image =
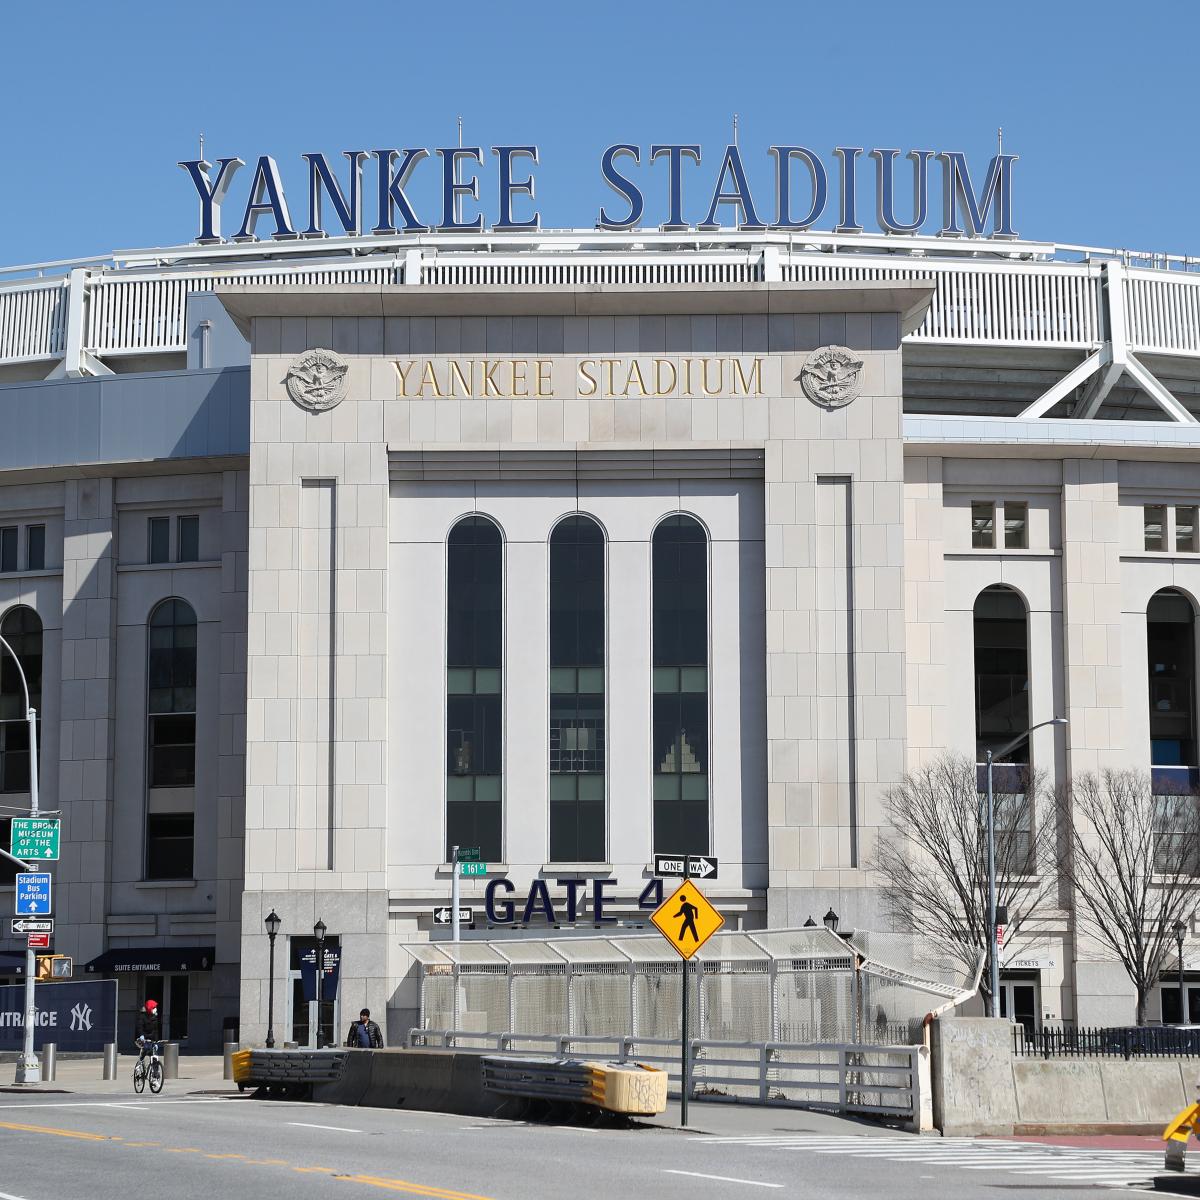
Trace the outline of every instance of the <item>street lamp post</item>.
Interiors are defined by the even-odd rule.
[[[997,892],[995,857],[993,772],[993,758],[1002,758],[1027,740],[1036,729],[1051,725],[1065,725],[1069,723],[1064,717],[1055,717],[1034,725],[995,752],[989,748],[986,753],[986,785],[987,807],[986,817],[987,837],[987,865],[989,896],[988,913],[988,939],[990,963],[989,981],[990,985],[989,1015],[994,1018],[998,1015],[999,972],[999,953],[996,924]]]
[[[25,1012],[23,1048],[16,1067],[15,1080],[17,1084],[40,1083],[41,1076],[39,1063],[34,1051],[34,1034],[36,1022],[35,982],[36,972],[36,955],[34,950],[27,946],[25,974]],[[19,658],[8,642],[0,636],[0,648],[6,649],[13,659],[21,682],[26,704],[26,714],[29,730],[30,775],[30,817],[37,817],[39,812],[38,767],[36,711],[31,704],[27,680]],[[16,860],[19,865],[28,869],[28,864]]]
[[[316,1033],[315,1040],[317,1048],[321,1049],[321,1015],[324,986],[324,971],[325,967],[324,946],[327,928],[324,922],[319,919],[313,928],[318,944],[316,1002]]]
[[[268,1049],[273,1049],[275,1045],[273,1026],[274,969],[275,953],[275,940],[281,924],[281,920],[273,908],[264,921],[269,939],[268,1015],[268,1024],[265,1044]]]
[[[1190,1024],[1190,1014],[1189,1007],[1186,1002],[1186,994],[1184,976],[1184,964],[1183,949],[1186,925],[1180,918],[1173,923],[1173,930],[1177,946],[1177,960],[1179,983],[1180,1009],[1180,1024]]]

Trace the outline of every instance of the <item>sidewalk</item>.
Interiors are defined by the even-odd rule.
[[[750,1137],[804,1135],[843,1136],[896,1136],[906,1132],[899,1123],[888,1125],[877,1121],[821,1111],[787,1107],[693,1100],[689,1104],[689,1121],[685,1132],[726,1137]],[[634,1118],[642,1125],[680,1131],[680,1105],[678,1099],[669,1099],[664,1113],[652,1118]]]
[[[110,1095],[132,1093],[132,1074],[136,1054],[118,1056],[117,1076],[116,1080],[103,1080],[103,1062],[102,1057],[59,1059],[56,1065],[56,1079],[29,1086],[13,1084],[14,1063],[0,1063],[0,1092],[6,1095],[53,1092]],[[235,1083],[223,1079],[223,1056],[191,1056],[181,1055],[179,1059],[179,1078],[167,1081],[167,1088],[188,1090],[236,1090]]]

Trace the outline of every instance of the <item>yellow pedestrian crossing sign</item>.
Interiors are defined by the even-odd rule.
[[[724,918],[706,898],[693,881],[689,880],[679,886],[651,915],[651,920],[659,931],[685,960],[691,958],[707,940],[723,926]]]

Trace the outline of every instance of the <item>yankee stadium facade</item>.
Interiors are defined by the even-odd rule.
[[[461,882],[467,937],[510,945],[525,937],[642,925],[656,897],[654,855],[711,855],[720,867],[704,889],[733,929],[791,928],[835,910],[845,928],[888,929],[870,854],[887,829],[885,794],[908,770],[948,753],[982,758],[1052,716],[1005,763],[1055,782],[1111,767],[1149,771],[1161,796],[1191,796],[1198,782],[1195,619],[1200,586],[1200,261],[1020,240],[1013,227],[1013,155],[998,154],[974,186],[963,155],[838,147],[828,161],[799,146],[772,147],[773,194],[752,195],[739,148],[724,147],[713,172],[697,147],[619,145],[605,152],[597,229],[539,229],[532,147],[357,151],[280,166],[268,157],[181,163],[200,212],[195,243],[0,270],[0,632],[26,668],[39,716],[42,808],[62,813],[62,859],[55,867],[55,952],[74,956],[76,978],[117,976],[124,1021],[148,994],[162,1000],[168,1036],[211,1048],[234,1021],[247,1042],[267,1031],[268,913],[279,913],[274,1020],[278,1040],[307,1040],[304,976],[320,921],[340,975],[332,1027],[368,1003],[395,1042],[418,1020],[413,945],[448,936],[434,914],[451,899],[451,847],[476,848],[485,873]],[[1017,1019],[1128,1023],[1133,992],[1119,964],[1078,938],[1064,906],[1003,949],[1004,1012]],[[6,660],[0,673],[0,824],[29,808],[29,750],[19,678]],[[420,170],[441,181],[434,215],[406,191]],[[24,941],[0,939],[0,983],[18,977]],[[1179,1012],[1175,960],[1149,1014]],[[1183,970],[1200,999],[1200,959]]]

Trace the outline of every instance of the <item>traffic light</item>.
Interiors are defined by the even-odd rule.
[[[37,955],[36,976],[36,981],[49,981],[52,977],[52,972],[53,956],[47,956]]]

